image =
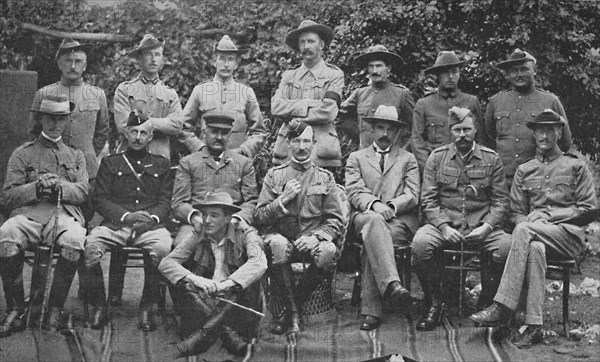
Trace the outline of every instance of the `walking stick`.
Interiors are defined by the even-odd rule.
[[[61,205],[62,193],[62,188],[59,186],[57,186],[58,191],[57,196],[57,201],[55,213],[53,229],[52,236],[52,242],[50,248],[50,260],[48,264],[47,277],[44,286],[44,290],[43,299],[40,317],[39,329],[41,330],[43,324],[45,312],[48,307],[51,286],[53,282],[54,276],[53,259],[53,253],[56,242],[58,230],[58,222]]]
[[[459,273],[459,321],[462,321],[462,312],[463,293],[464,285],[463,277],[464,269],[464,247],[465,241],[461,239],[460,244],[460,250]],[[478,196],[478,190],[472,185],[470,184],[465,186],[463,190],[462,197],[462,208],[461,210],[463,218],[460,231],[462,235],[467,227],[466,214],[466,210],[467,192],[469,189],[473,190],[474,196]]]

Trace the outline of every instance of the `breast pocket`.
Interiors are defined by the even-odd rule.
[[[525,192],[523,193],[527,193],[532,196],[540,195],[542,191],[541,192],[542,184],[542,179],[540,178],[535,178],[537,179],[524,180],[521,188]]]
[[[471,185],[475,187],[478,191],[479,197],[483,197],[484,192],[491,187],[491,173],[488,168],[489,167],[483,166],[475,166],[467,169],[467,176],[469,177]]]
[[[74,162],[65,162],[60,165],[61,167],[61,174],[60,176],[65,178],[67,181],[72,182],[77,182],[77,176],[79,172],[79,165],[78,165]]]
[[[557,176],[553,178],[555,187],[555,191],[565,196],[565,199],[570,200],[574,199],[575,193],[575,177],[571,176]]]
[[[323,200],[327,193],[325,185],[313,185],[308,188],[305,202],[310,216],[318,216],[322,214],[322,208]]]
[[[435,145],[440,145],[445,142],[445,136],[448,132],[446,130],[447,125],[446,124],[446,119],[433,117],[427,119],[427,125],[426,123],[427,131],[427,138],[429,142]]]
[[[510,112],[502,111],[504,112],[495,112],[494,117],[496,124],[496,130],[498,135],[508,135],[510,127]]]
[[[461,171],[459,169],[452,167],[446,167],[442,169],[440,178],[441,188],[446,189],[450,189],[454,190],[457,188],[458,180],[460,176]]]

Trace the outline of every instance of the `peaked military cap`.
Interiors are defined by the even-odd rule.
[[[57,115],[69,115],[75,108],[75,103],[69,101],[67,96],[63,94],[58,95],[50,94],[46,94],[37,109],[31,109],[28,111],[34,112]]]
[[[425,69],[423,73],[436,73],[443,70],[454,67],[461,67],[468,62],[466,60],[462,61],[457,56],[454,51],[440,51],[437,56],[436,60],[433,66]]]
[[[290,31],[287,35],[285,39],[285,43],[291,48],[299,52],[298,40],[301,34],[309,32],[317,33],[325,43],[326,46],[330,44],[334,37],[334,31],[327,26],[319,24],[311,20],[303,20],[297,29]]]
[[[531,129],[532,129],[538,126],[550,126],[557,125],[564,126],[566,123],[565,119],[557,113],[551,109],[545,109],[532,120],[526,120],[526,126]]]
[[[146,50],[149,50],[164,46],[166,41],[162,38],[157,38],[150,34],[145,34],[143,38],[140,42],[138,46],[127,55],[131,57],[136,57]]]
[[[536,65],[536,59],[531,54],[526,51],[521,50],[518,48],[512,52],[507,60],[497,63],[496,67],[501,69],[505,69],[517,64],[525,63],[526,62],[531,61]]]
[[[89,49],[89,44],[83,44],[71,38],[64,38],[59,47],[55,56],[56,61],[61,55],[78,51],[82,51],[86,53]]]
[[[369,61],[378,60],[384,61],[386,65],[395,67],[403,64],[403,60],[398,54],[391,52],[383,45],[377,44],[369,47],[365,53],[357,57],[354,61],[354,65],[359,68],[367,67]]]
[[[219,128],[226,129],[232,129],[234,120],[233,116],[223,113],[225,114],[216,114],[204,115],[204,121],[206,126],[209,127]]]

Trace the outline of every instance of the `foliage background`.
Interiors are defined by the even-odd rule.
[[[23,21],[57,30],[81,32],[100,32],[132,35],[138,42],[147,31],[166,38],[166,62],[161,79],[177,90],[184,106],[195,84],[214,77],[214,69],[210,62],[213,43],[226,31],[240,46],[249,49],[243,56],[236,78],[254,88],[266,118],[270,116],[270,99],[284,70],[300,62],[299,56],[282,42],[286,34],[306,18],[329,25],[336,31],[335,40],[326,52],[325,59],[345,71],[347,85],[344,98],[355,88],[366,83],[365,70],[352,68],[352,60],[371,44],[381,43],[404,58],[406,64],[391,79],[408,87],[416,100],[435,85],[435,81],[420,72],[434,63],[438,50],[453,49],[470,61],[462,73],[460,86],[465,91],[478,95],[485,105],[489,96],[508,87],[501,72],[493,65],[504,58],[516,47],[525,48],[537,57],[539,86],[557,94],[564,104],[578,148],[598,163],[600,154],[600,36],[600,0],[446,0],[418,1],[410,0],[346,1],[342,0],[268,1],[224,0],[217,1],[185,0],[161,1],[128,0],[111,7],[91,7],[83,0],[0,0],[0,69],[26,69],[39,71],[39,87],[57,81],[60,75],[53,57],[60,40],[20,29]],[[104,88],[110,103],[117,84],[136,75],[138,71],[133,60],[125,56],[136,42],[126,43],[96,43],[88,59],[86,81]],[[268,121],[272,136],[264,150],[255,160],[259,177],[269,168],[269,151],[278,123]],[[346,155],[356,147],[355,134],[343,134],[343,150]],[[206,29],[217,29],[211,37],[202,34]]]

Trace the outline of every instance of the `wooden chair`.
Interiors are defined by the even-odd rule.
[[[562,305],[563,331],[565,336],[569,337],[568,328],[569,306],[570,280],[571,269],[578,265],[574,259],[570,259],[566,260],[547,260],[547,270],[546,277],[550,279],[558,279],[557,276],[561,277],[563,282],[562,299]]]

